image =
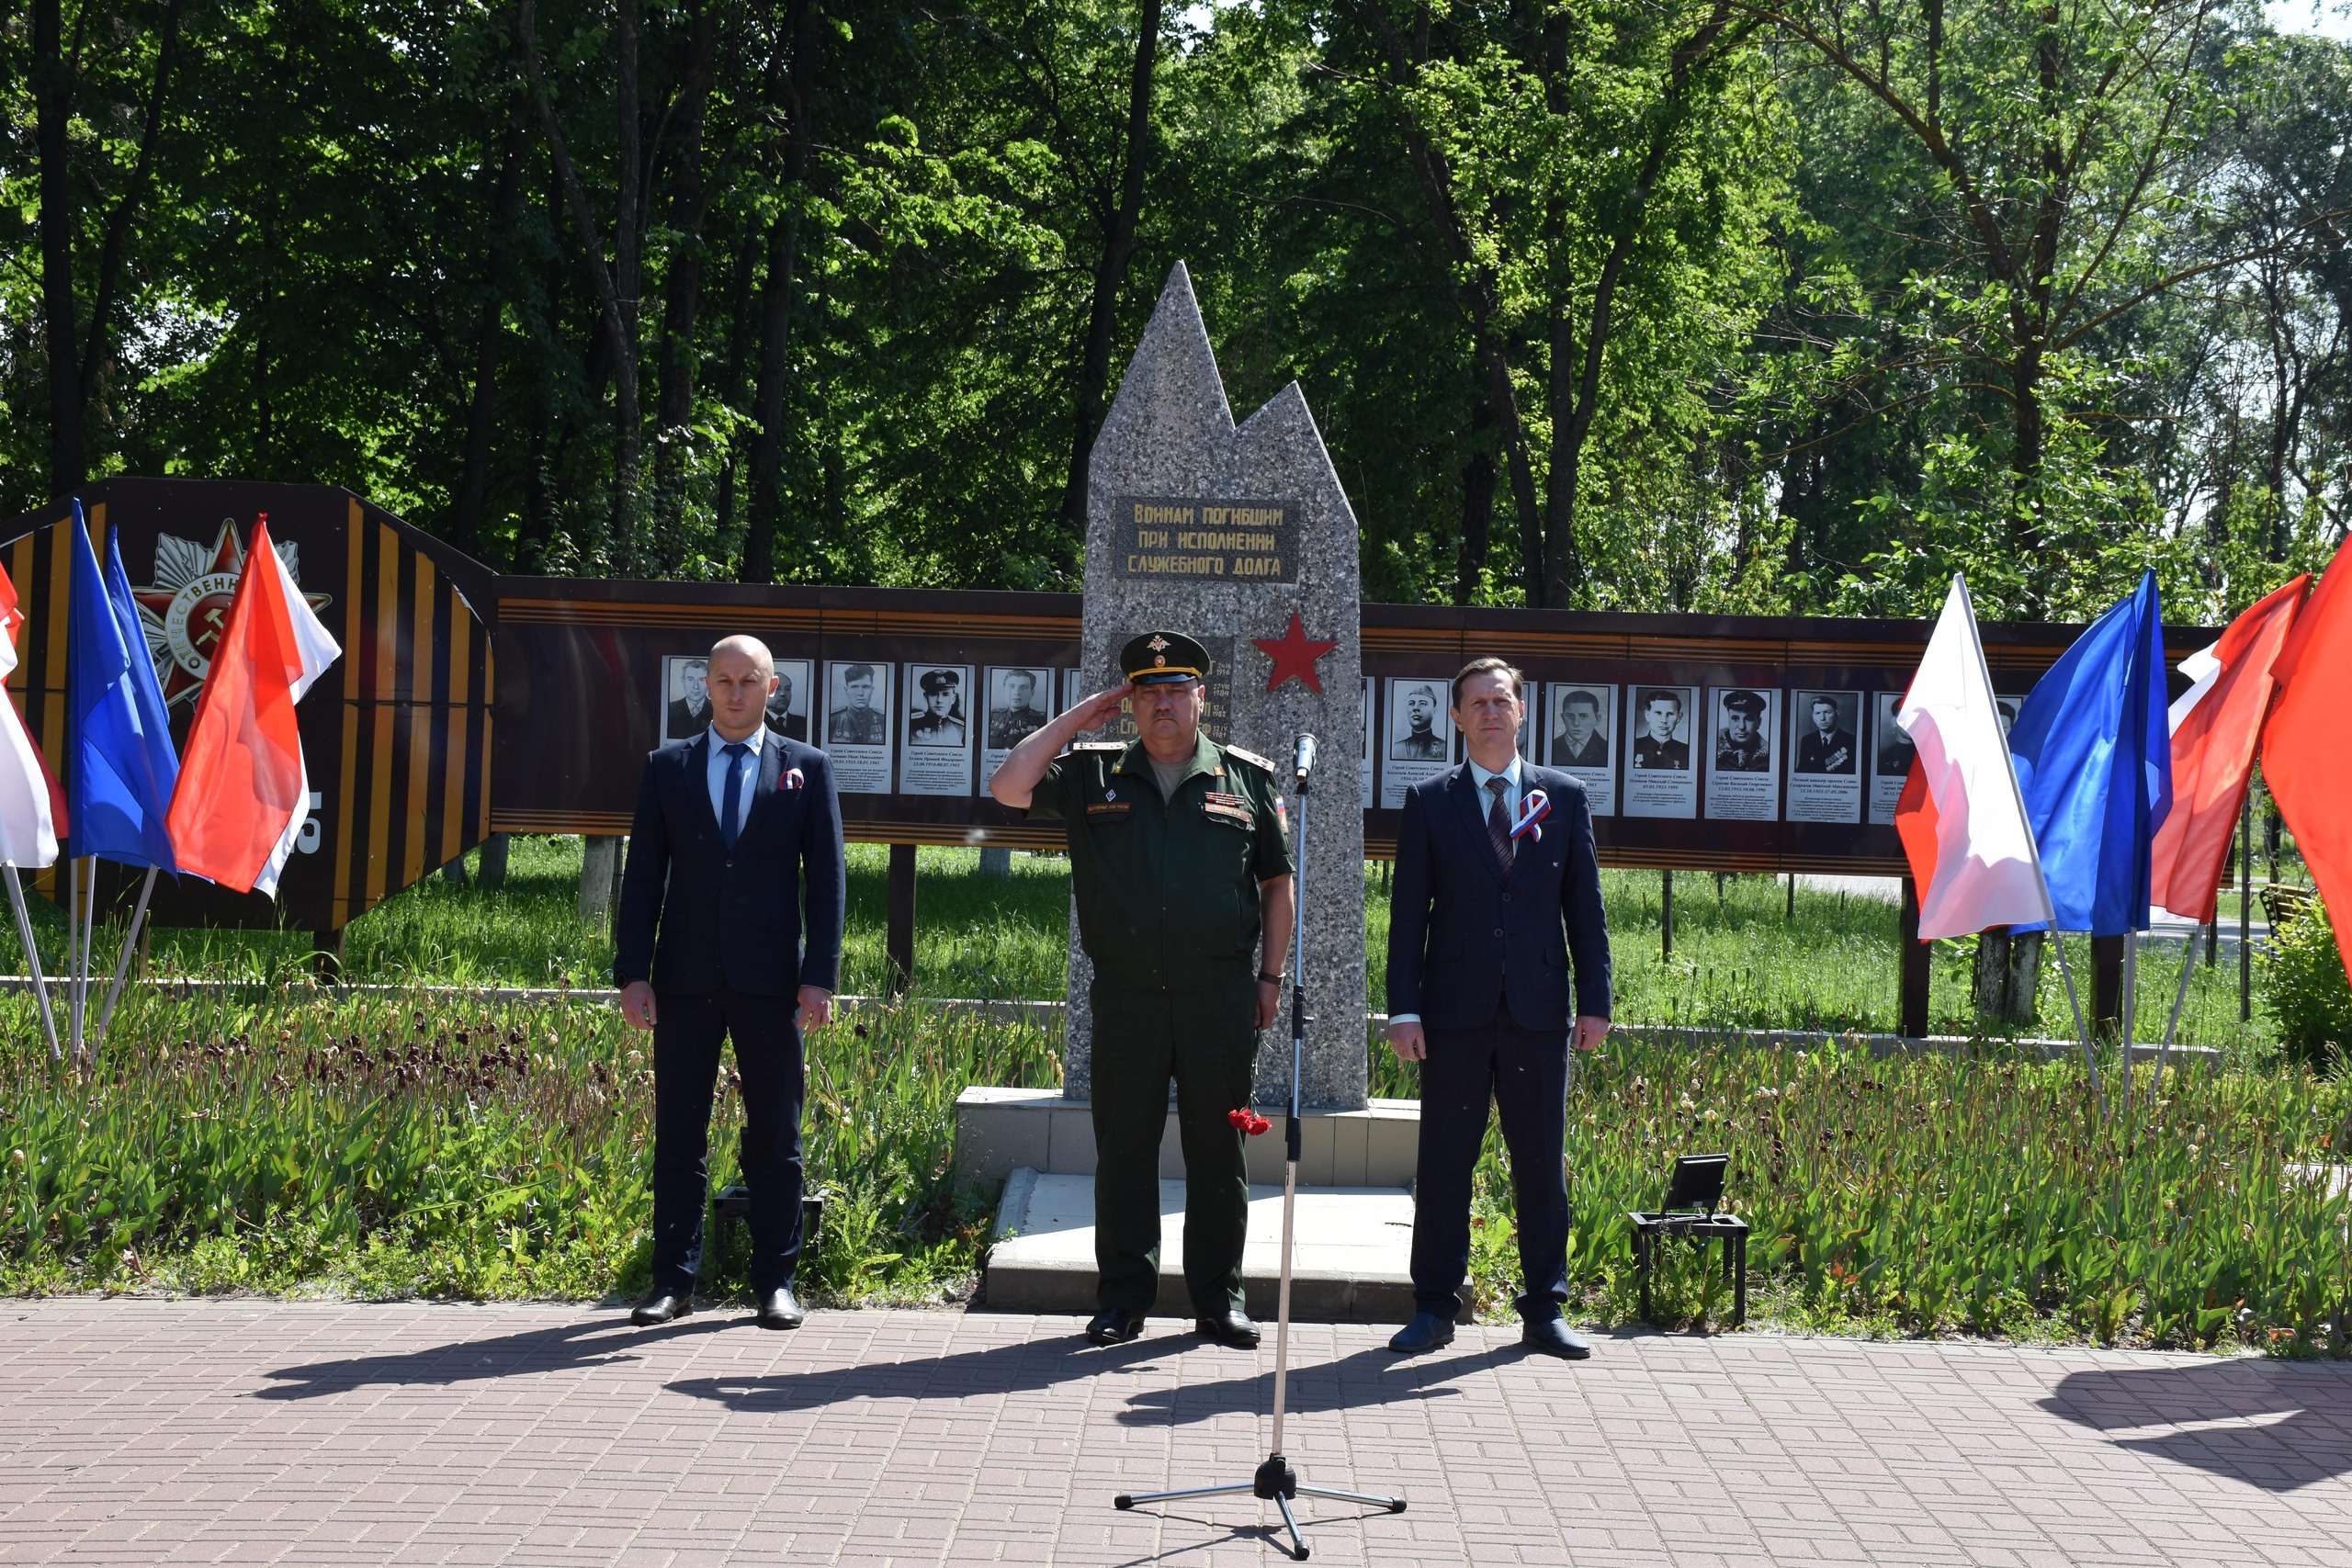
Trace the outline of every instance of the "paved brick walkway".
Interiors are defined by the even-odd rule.
[[[1272,1563],[1250,1499],[1119,1515],[1114,1492],[1247,1475],[1261,1454],[1272,1358],[1214,1349],[1166,1330],[1117,1351],[1082,1348],[1070,1320],[945,1314],[820,1314],[797,1335],[768,1335],[729,1314],[639,1333],[614,1314],[558,1309],[65,1302],[0,1305],[0,1562],[586,1563]],[[1611,1337],[1582,1366],[1523,1359],[1505,1331],[1468,1330],[1449,1352],[1408,1362],[1386,1355],[1376,1328],[1320,1325],[1302,1329],[1292,1451],[1312,1480],[1408,1495],[1403,1517],[1311,1505],[1317,1562],[1640,1564],[1814,1563],[2352,1563],[2352,1369],[2168,1356],[1739,1337]]]

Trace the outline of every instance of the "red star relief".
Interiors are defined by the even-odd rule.
[[[1266,689],[1271,693],[1289,679],[1297,678],[1318,694],[1323,691],[1313,665],[1339,646],[1337,640],[1325,641],[1306,637],[1299,612],[1294,610],[1287,631],[1280,639],[1252,638],[1253,643],[1272,660]]]
[[[156,662],[166,705],[194,698],[209,675],[211,653],[224,629],[236,580],[243,570],[245,552],[232,523],[225,519],[208,551],[197,541],[158,538],[156,569],[148,587],[131,590],[141,613],[148,646]],[[326,593],[306,592],[304,596],[315,612],[332,602]],[[180,557],[174,570],[165,570],[165,547],[175,547]],[[185,596],[189,600],[175,626],[174,604]]]

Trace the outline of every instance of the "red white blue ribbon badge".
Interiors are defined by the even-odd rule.
[[[1514,840],[1525,835],[1532,841],[1539,841],[1542,836],[1541,822],[1550,812],[1550,804],[1547,795],[1542,789],[1532,789],[1524,795],[1520,818],[1510,832]]]

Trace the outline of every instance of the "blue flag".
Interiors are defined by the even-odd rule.
[[[165,820],[179,771],[159,686],[117,547],[110,538],[107,570],[102,578],[78,500],[74,504],[68,637],[68,694],[71,721],[67,783],[71,852],[177,873]]]
[[[2109,937],[2148,929],[2154,837],[2170,810],[2172,795],[2170,739],[2159,592],[2153,570],[2132,594],[2098,618],[2037,683],[2019,713],[2008,738],[2028,818],[2036,836],[2058,928]]]

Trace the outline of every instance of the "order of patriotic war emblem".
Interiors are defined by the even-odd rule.
[[[131,590],[166,706],[193,699],[209,676],[212,653],[224,628],[246,555],[232,520],[223,520],[212,545],[164,534],[157,536],[151,584]],[[277,541],[276,548],[296,585],[300,583],[297,541]],[[305,592],[304,597],[315,613],[331,604],[331,595]]]

